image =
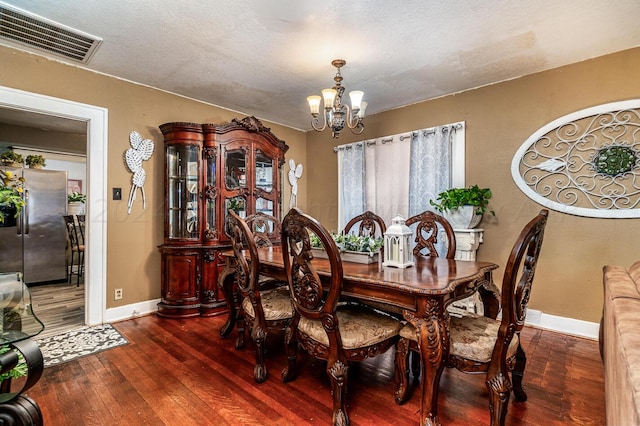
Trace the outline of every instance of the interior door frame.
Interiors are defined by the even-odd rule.
[[[106,284],[107,186],[108,109],[72,101],[0,86],[0,108],[5,108],[36,113],[85,122],[87,127],[87,194],[86,211],[88,236],[85,247],[85,324],[90,325],[103,325],[106,313]]]

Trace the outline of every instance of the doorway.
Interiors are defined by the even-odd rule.
[[[107,196],[106,180],[107,166],[107,140],[108,110],[104,108],[0,86],[0,111],[5,110],[27,114],[40,114],[61,120],[71,120],[85,122],[87,131],[87,179],[86,228],[89,236],[85,249],[85,324],[90,325],[98,325],[104,323],[106,307],[106,242],[107,208],[106,204]]]

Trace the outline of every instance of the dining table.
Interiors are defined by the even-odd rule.
[[[457,300],[479,293],[484,304],[484,315],[496,317],[500,304],[492,290],[495,286],[492,281],[492,271],[498,268],[497,264],[484,261],[457,260],[435,257],[418,256],[414,256],[414,265],[406,268],[383,266],[380,262],[360,263],[343,260],[343,275],[342,296],[378,306],[388,306],[390,310],[402,313],[405,319],[416,327],[418,332],[420,356],[422,364],[420,426],[440,425],[437,407],[439,382],[449,353],[450,338],[448,305]],[[219,332],[223,338],[230,334],[235,324],[237,311],[234,291],[233,278],[235,270],[233,252],[224,253],[227,263],[219,278],[218,284],[225,295],[229,312],[228,319]],[[261,274],[287,282],[281,246],[258,248]],[[328,260],[317,257],[312,261],[320,278],[329,280],[331,272]]]

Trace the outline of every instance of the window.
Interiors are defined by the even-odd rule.
[[[465,134],[464,121],[432,128],[339,146],[333,149],[338,153],[339,218],[338,223],[341,230],[349,219],[367,210],[370,210],[381,216],[387,224],[398,214],[406,218],[431,208],[429,200],[437,198],[437,194],[448,188],[465,186]]]

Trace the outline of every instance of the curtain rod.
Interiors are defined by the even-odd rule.
[[[403,141],[410,138],[418,136],[420,131],[425,136],[436,132],[438,127],[442,127],[442,132],[444,133],[450,130],[458,130],[463,128],[464,126],[462,122],[457,122],[457,123],[413,131],[409,133],[400,135],[398,140]],[[391,143],[398,134],[371,140],[357,142],[350,144],[341,145],[333,148],[334,153],[341,150],[350,149],[354,146],[361,146],[362,142],[366,144],[366,146],[375,145],[377,140],[379,139],[382,144]]]

